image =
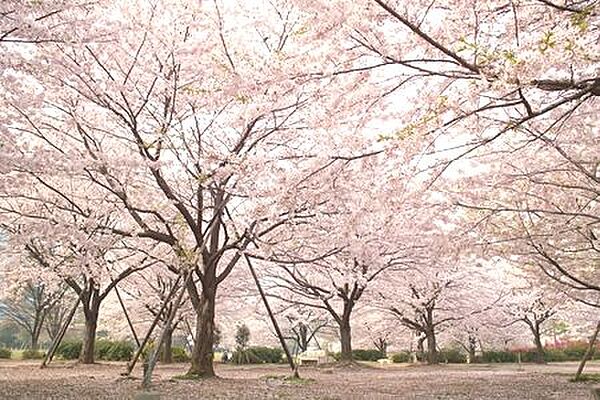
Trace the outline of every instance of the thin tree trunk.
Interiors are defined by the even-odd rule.
[[[376,349],[382,354],[384,358],[387,357],[387,348],[388,344],[386,339],[384,338],[379,338],[375,340],[374,339],[373,343]]]
[[[213,341],[215,322],[214,323],[215,311],[216,285],[212,285],[206,284],[203,291],[201,293],[199,306],[196,311],[197,315],[195,341],[191,357],[191,366],[186,374],[199,377],[214,377],[215,375],[213,364]]]
[[[33,325],[33,329],[31,331],[31,337],[30,346],[31,350],[38,350],[39,346],[39,339],[42,329],[44,323],[45,311],[43,310],[37,310],[36,313]]]
[[[476,347],[477,341],[476,337],[469,335],[468,342],[468,350],[470,363],[475,363],[476,361]]]
[[[426,336],[422,336],[424,337],[420,337],[417,341],[417,358],[416,356],[417,361],[423,361],[424,359],[425,351],[424,347],[424,343],[426,339]]]
[[[586,363],[592,356],[597,338],[600,331],[600,320],[597,324],[593,334],[590,339],[588,347],[580,363],[577,371],[575,375],[574,380],[576,381],[580,380],[582,374]]]
[[[37,351],[39,347],[39,332],[37,332],[33,334],[31,340],[30,349],[33,350]]]
[[[39,347],[39,338],[41,331],[41,324],[39,327],[37,321],[35,326],[34,324],[34,328],[32,332],[31,331],[30,349],[33,350],[37,351]]]
[[[164,364],[169,364],[173,363],[172,350],[172,344],[173,328],[170,324],[165,326],[165,337],[163,341],[161,353],[160,362]]]
[[[308,327],[301,322],[300,322],[298,327],[299,335],[298,346],[299,344],[299,349],[303,352],[307,351],[309,343],[309,340],[308,335],[309,337]]]

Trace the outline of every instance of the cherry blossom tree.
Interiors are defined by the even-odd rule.
[[[331,318],[326,314],[317,309],[304,307],[295,307],[291,308],[288,304],[288,308],[277,314],[282,316],[283,324],[282,329],[287,340],[293,341],[293,348],[297,350],[296,353],[306,352],[311,345],[321,348],[319,341],[319,334],[331,327],[332,323]]]
[[[431,215],[422,211],[427,206],[418,195],[418,191],[410,192],[406,181],[411,179],[409,174],[404,175],[400,169],[382,164],[384,153],[349,162],[346,166],[330,170],[330,178],[319,176],[322,196],[311,222],[289,226],[285,236],[279,235],[270,242],[260,243],[262,257],[276,264],[268,271],[272,289],[271,296],[298,306],[315,308],[328,312],[338,328],[341,344],[341,360],[346,361],[352,360],[352,315],[366,292],[385,276],[388,271],[405,269],[414,262],[418,247],[412,238],[415,226],[421,227],[418,223]]]
[[[599,11],[597,1],[552,1],[530,0],[517,3],[489,1],[420,1],[408,3],[391,0],[374,0],[358,3],[297,0],[297,2],[326,22],[313,26],[311,33],[316,36],[329,33],[341,36],[337,60],[340,73],[367,72],[373,77],[379,77],[377,84],[382,98],[392,104],[402,98],[415,99],[401,108],[388,107],[384,114],[400,127],[387,135],[401,140],[413,136],[426,137],[438,144],[432,150],[446,150],[441,164],[447,167],[448,161],[476,153],[480,149],[516,131],[527,133],[532,138],[553,141],[555,132],[584,128],[583,137],[593,132],[585,125],[598,95],[597,40]],[[455,140],[452,146],[444,144],[450,137]]]
[[[48,291],[43,283],[30,283],[21,288],[17,288],[15,293],[8,293],[2,300],[0,304],[0,310],[4,316],[24,329],[30,337],[29,347],[34,350],[38,349],[40,336],[43,331],[44,326],[48,326],[47,318],[59,301],[65,289],[60,289],[56,292]]]
[[[178,282],[177,276],[167,268],[160,269],[156,267],[148,271],[140,271],[127,280],[123,286],[124,292],[130,297],[130,301],[124,301],[131,313],[135,313],[135,320],[140,321],[158,319],[158,326],[163,330],[165,335],[160,355],[160,362],[165,363],[173,363],[172,352],[173,336],[176,331],[183,328],[192,313],[189,303],[185,301],[175,309],[177,305],[175,299],[168,296]],[[124,311],[116,310],[117,315]],[[174,271],[178,268],[171,267]],[[170,318],[173,313],[174,317]]]
[[[96,198],[121,210],[120,223],[103,226],[107,233],[144,239],[169,247],[178,256],[181,268],[193,271],[195,278],[186,282],[189,298],[196,312],[196,339],[189,374],[213,376],[212,347],[217,286],[226,279],[250,242],[300,215],[306,204],[292,192],[305,176],[347,154],[331,157],[331,152],[300,135],[307,129],[324,130],[345,122],[338,112],[339,122],[331,119],[331,109],[323,106],[342,97],[330,90],[336,77],[308,73],[321,71],[323,63],[310,52],[320,47],[301,34],[304,14],[296,12],[283,2],[273,2],[261,7],[250,5],[240,8],[221,2],[193,4],[167,0],[160,2],[100,2],[68,13],[79,22],[70,26],[69,41],[60,46],[37,42],[33,60],[21,59],[17,73],[26,75],[28,84],[41,87],[34,96],[23,97],[25,88],[13,85],[3,92],[3,102],[7,105],[5,118],[11,121],[3,135],[5,156],[12,170],[27,171],[23,179],[40,179],[30,147],[35,150],[35,159],[51,159],[55,174],[69,174],[75,181],[93,185]],[[89,219],[91,212],[54,182],[44,180],[52,191],[61,196],[63,204],[80,217]],[[250,17],[260,11],[261,18]]]
[[[542,336],[549,331],[548,327],[553,322],[559,321],[561,317],[574,316],[576,308],[571,299],[563,292],[547,286],[535,279],[508,271],[500,282],[511,282],[510,292],[502,298],[498,309],[496,326],[509,326],[517,323],[525,326],[535,347],[535,363],[545,363],[544,347],[542,340]]]

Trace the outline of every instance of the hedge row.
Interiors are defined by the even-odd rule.
[[[21,359],[26,360],[33,360],[42,359],[45,357],[45,353],[43,351],[27,349],[22,351],[21,355]],[[12,350],[7,348],[0,348],[0,359],[11,359],[12,355]]]
[[[250,364],[273,363],[281,363],[283,358],[283,353],[281,349],[262,346],[254,346],[242,351],[237,351],[232,354],[231,362],[238,364]]]
[[[386,358],[384,354],[378,350],[374,349],[356,349],[352,351],[352,356],[353,360],[360,361],[376,361],[383,358]],[[335,360],[341,360],[341,353],[337,352],[332,355]]]
[[[172,347],[172,358],[175,363],[183,362],[181,363],[190,361],[190,357],[187,353],[183,347]]]
[[[0,359],[9,359],[11,358],[12,352],[10,349],[6,348],[0,348]]]
[[[536,352],[533,348],[520,351],[486,351],[476,357],[472,362],[477,363],[515,363],[519,361],[519,354],[521,362],[528,363],[536,361]],[[587,344],[578,342],[561,348],[550,348],[545,350],[544,358],[546,362],[579,361],[582,359],[587,349]],[[439,353],[439,361],[443,363],[466,363],[467,357],[465,353],[458,349],[442,349]],[[391,358],[394,363],[406,363],[412,360],[410,352],[400,352],[392,355]],[[600,352],[596,351],[591,357],[595,360],[600,359]]]
[[[28,349],[23,351],[21,356],[23,360],[35,360],[42,359],[45,357],[45,353],[41,351],[37,350]]]
[[[125,341],[113,341],[102,339],[95,342],[95,358],[99,360],[110,361],[129,361],[133,356],[135,352],[135,348],[132,343]],[[58,348],[56,354],[63,359],[70,360],[78,359],[81,353],[82,345],[82,341],[63,341]],[[190,358],[183,347],[172,347],[172,356],[174,362],[188,362]],[[153,344],[147,346],[142,356],[148,356],[150,351],[153,349]]]
[[[129,361],[132,357],[135,351],[134,345],[132,343],[125,341],[111,341],[104,339],[97,341],[95,345],[95,358],[100,360],[111,361]]]
[[[126,361],[130,360],[134,352],[134,346],[130,342],[124,341],[111,341],[103,339],[97,341],[95,345],[95,358],[100,360],[111,361]],[[78,359],[81,353],[82,347],[82,341],[63,341],[56,351],[56,355],[64,359],[69,360]]]

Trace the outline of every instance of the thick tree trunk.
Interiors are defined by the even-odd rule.
[[[99,290],[93,286],[95,282],[91,281],[88,283],[89,287],[88,292],[83,297],[83,308],[85,319],[85,328],[82,348],[79,360],[82,364],[93,364],[95,361],[94,353],[95,347],[95,342],[100,303]]]
[[[79,361],[83,364],[93,364],[95,360],[94,355],[95,345],[95,341],[97,325],[98,315],[98,310],[91,310],[85,314],[85,328],[83,341],[82,348]]]
[[[541,337],[538,326],[536,326],[533,330],[534,339],[534,343],[536,348],[535,360],[534,358],[535,363],[541,364],[545,363],[545,358],[544,349],[541,341]]]
[[[343,319],[341,323],[339,328],[340,332],[341,350],[341,361],[352,361],[353,357],[352,356],[351,333],[351,328],[349,318],[347,319]]]
[[[168,364],[173,363],[172,352],[172,341],[173,329],[170,325],[166,328],[164,340],[162,346],[160,361],[161,363]]]
[[[199,306],[196,311],[197,315],[195,338],[195,343],[192,351],[191,360],[191,365],[188,374],[200,377],[215,377],[213,365],[213,345],[215,322],[214,324],[215,310],[216,284],[213,286],[206,288],[201,293]]]
[[[427,330],[426,334],[427,346],[427,364],[436,364],[439,362],[438,355],[435,331],[433,327],[432,327]]]

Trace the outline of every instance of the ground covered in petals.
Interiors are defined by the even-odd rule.
[[[155,373],[153,392],[163,399],[316,399],[324,400],[343,399],[416,399],[422,400],[505,399],[560,399],[580,400],[592,398],[590,391],[595,383],[573,383],[568,380],[576,367],[576,363],[561,363],[542,366],[527,365],[441,365],[436,367],[399,365],[380,366],[370,365],[343,368],[323,367],[308,367],[300,370],[302,380],[285,380],[288,370],[282,365],[250,366],[217,365],[219,378],[195,381],[174,378],[185,372],[185,365],[159,366]],[[0,361],[0,399],[140,399],[140,372],[127,380],[118,374],[125,368],[123,363],[105,363],[88,366],[58,362],[46,369],[40,370],[37,363],[20,361]],[[588,372],[600,373],[600,364],[589,365]]]

